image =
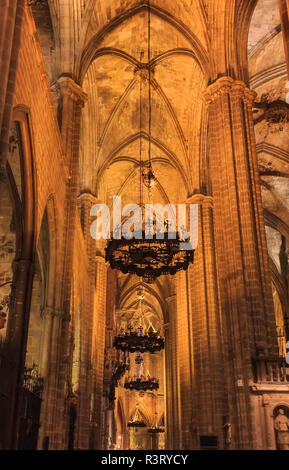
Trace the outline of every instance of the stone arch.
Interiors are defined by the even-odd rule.
[[[273,413],[274,417],[276,417],[276,414],[280,408],[284,409],[285,412],[288,413],[288,419],[289,417],[289,403],[287,402],[280,401],[277,405],[276,402],[274,406]]]
[[[149,450],[150,448],[151,440],[147,432],[147,428],[128,428],[130,429],[129,433],[130,437],[130,449],[137,450]],[[144,406],[140,404],[138,409],[140,418],[145,422],[147,426],[151,426],[152,418],[149,412]],[[130,414],[130,420],[136,411],[136,407],[135,406]]]
[[[142,404],[139,404],[138,409],[138,411],[141,417],[145,422],[148,426],[152,422],[152,418],[153,418],[151,414],[148,410],[149,409],[145,408]],[[130,408],[129,415],[129,419],[132,419],[137,409],[135,405],[134,405]]]
[[[155,311],[160,320],[162,324],[166,324],[166,313],[165,304],[161,294],[157,289],[143,282],[139,279],[135,279],[135,277],[132,277],[130,285],[123,286],[121,293],[118,297],[116,307],[123,310],[128,309],[134,308],[138,300],[135,297],[136,292],[140,289],[151,298],[151,302],[145,298],[143,302],[147,307]]]
[[[248,61],[247,49],[249,30],[253,14],[257,5],[258,0],[246,0],[239,2],[236,11],[236,22],[237,26],[235,39],[238,46],[237,52],[238,56],[240,74],[240,78],[249,86]]]
[[[49,364],[49,357],[47,356],[49,349],[48,345],[51,339],[45,331],[45,317],[55,313],[57,302],[55,289],[57,285],[56,278],[57,244],[57,227],[55,205],[53,195],[50,195],[42,215],[41,223],[36,242],[35,263],[34,275],[32,285],[32,294],[30,312],[30,316],[28,332],[28,343],[32,338],[31,328],[33,323],[31,315],[34,311],[34,321],[38,323],[37,336],[41,339],[42,347],[42,352],[39,351],[37,363],[42,373],[46,375]],[[35,296],[39,296],[37,301]],[[28,347],[28,356],[29,354],[29,345]]]
[[[13,116],[13,121],[18,123],[21,137],[23,168],[23,179],[24,183],[23,192],[23,197],[25,201],[25,209],[23,214],[24,222],[24,226],[21,256],[25,258],[31,256],[32,250],[35,245],[35,209],[34,205],[35,197],[35,179],[34,174],[35,172],[33,154],[33,141],[29,113],[29,109],[25,106],[19,105],[14,109]]]
[[[182,164],[179,160],[177,156],[170,149],[165,147],[161,142],[156,139],[152,137],[151,142],[164,153],[167,159],[167,164],[174,168],[183,182],[188,194],[190,190],[190,186],[187,174]],[[99,171],[98,176],[100,182],[106,169],[114,163],[114,162],[119,161],[120,157],[118,157],[119,152],[125,149],[128,145],[133,143],[141,138],[147,142],[148,142],[148,134],[141,132],[131,136],[123,142],[120,143],[110,154],[105,157],[104,162]],[[140,171],[137,167],[132,170],[135,172]],[[129,162],[129,157],[123,157],[123,161],[125,159]],[[154,157],[151,162],[158,161]]]
[[[285,238],[279,230],[279,223],[275,224],[277,219],[271,219],[269,221],[269,225],[266,225],[269,260],[269,265],[271,277],[273,300],[275,315],[275,319],[279,348],[279,354],[284,358],[286,355],[286,344],[289,332],[288,331],[289,305],[288,294],[284,272],[285,267],[284,262],[285,255],[284,248]],[[273,235],[279,237],[277,240],[279,250],[277,260],[276,258],[276,254],[274,250],[274,244],[271,248],[271,241],[269,245],[268,239],[273,239]]]
[[[49,237],[49,229],[47,211],[45,210],[43,214],[41,226],[37,242],[36,248],[32,286],[32,290],[29,321],[26,357],[26,366],[31,368],[35,364],[39,371],[43,372],[42,361],[42,355],[44,354],[43,347],[45,343],[43,335],[44,331],[44,318],[46,314],[47,304],[47,293],[49,274],[49,267],[50,255],[49,248],[50,244]]]

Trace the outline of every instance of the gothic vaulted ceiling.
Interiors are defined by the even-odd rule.
[[[141,71],[142,66],[148,62],[148,18],[147,11],[141,11],[118,25],[104,37],[95,53],[95,57],[88,70],[83,82],[83,86],[88,95],[88,102],[84,111],[83,124],[83,161],[81,179],[81,190],[90,190],[99,195],[100,185],[108,198],[121,193],[129,202],[138,202],[140,157],[145,162],[148,158],[149,108],[149,83],[147,74]],[[189,40],[171,24],[156,15],[151,16],[151,104],[152,122],[151,126],[152,156],[159,184],[156,190],[159,200],[165,202],[183,202],[189,194],[198,188],[199,152],[201,143],[199,138],[203,114],[201,94],[205,87],[204,75],[195,57]]]

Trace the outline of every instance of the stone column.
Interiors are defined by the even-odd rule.
[[[81,112],[87,99],[87,96],[79,85],[69,77],[63,76],[58,79],[57,84],[60,96],[59,108],[58,113],[60,117],[61,127],[61,131],[66,158],[66,162],[69,172],[69,179],[67,185],[67,189],[65,213],[66,223],[65,240],[64,247],[65,245],[63,264],[64,262],[64,293],[63,300],[65,312],[69,314],[70,308],[71,278],[73,259],[73,252],[76,214],[79,170],[79,152],[80,138]]]
[[[9,143],[9,135],[11,126],[13,105],[13,100],[16,77],[17,63],[20,46],[21,27],[24,8],[24,0],[2,0],[0,3],[0,81],[1,85],[0,104],[0,166],[5,167],[8,153]]]
[[[125,424],[125,427],[123,435],[123,450],[129,450],[130,444],[130,433],[129,429]]]
[[[114,420],[114,410],[112,409],[107,409],[106,413],[106,417],[105,421],[106,425],[107,439],[105,445],[104,450],[111,450],[109,446],[109,444],[113,442],[113,438]]]
[[[165,324],[165,368],[166,372],[165,376],[166,396],[166,449],[181,449],[180,397],[179,374],[179,369],[177,361],[178,356],[177,349],[177,322],[176,318],[177,314],[176,296],[174,295],[166,299],[169,315],[169,324]]]
[[[65,432],[67,425],[67,418],[65,413],[63,391],[62,389],[62,403],[60,406],[59,399],[60,385],[62,383],[58,374],[60,370],[67,376],[68,370],[68,352],[66,351],[64,355],[60,357],[60,347],[63,341],[62,333],[66,328],[70,321],[70,316],[64,316],[62,311],[53,307],[46,307],[43,313],[44,320],[43,349],[43,354],[40,372],[44,379],[44,390],[42,400],[39,436],[38,441],[38,449],[42,450],[44,439],[48,437],[48,443],[49,449],[60,448],[64,448],[65,444]],[[64,353],[64,348],[61,352]]]
[[[73,255],[75,224],[77,204],[79,168],[79,152],[80,138],[81,112],[87,99],[87,96],[79,85],[69,77],[63,76],[58,79],[57,84],[60,95],[59,112],[61,124],[61,131],[66,157],[66,163],[69,170],[69,180],[67,186],[67,192],[65,212],[66,222],[64,262],[64,278],[65,292],[63,300],[66,311],[69,312],[71,279],[72,266],[73,262]]]
[[[191,311],[192,335],[194,362],[194,388],[191,392],[192,400],[196,405],[193,407],[191,429],[194,445],[199,446],[199,436],[213,434],[218,437],[219,447],[224,449],[224,439],[223,424],[224,416],[229,414],[226,405],[226,377],[224,373],[224,363],[223,359],[221,317],[219,306],[219,299],[213,221],[213,197],[198,194],[186,201],[190,204],[199,204],[199,233],[198,246],[195,253],[193,265],[190,270],[189,283],[189,299]]]
[[[276,450],[275,441],[274,422],[273,417],[271,414],[270,399],[271,398],[264,394],[263,399],[263,404],[265,416],[266,436],[266,441],[267,443],[266,450]]]
[[[82,306],[81,335],[81,349],[80,380],[80,385],[78,405],[78,417],[76,425],[76,445],[78,449],[88,449],[93,439],[90,435],[98,431],[95,420],[91,421],[91,397],[93,394],[95,374],[94,366],[92,356],[92,346],[95,309],[94,308],[95,272],[95,256],[96,246],[95,241],[90,234],[90,226],[91,222],[90,211],[92,206],[97,203],[96,197],[89,193],[82,193],[78,198],[78,206],[81,224],[85,241],[88,260],[87,270],[88,274],[86,285],[85,305]]]
[[[1,438],[4,449],[17,449],[21,403],[26,347],[29,318],[29,308],[31,297],[32,273],[32,264],[30,259],[21,259],[13,263],[13,280],[14,284],[17,288],[13,287],[11,292],[10,313],[7,328],[6,344],[5,349],[7,358],[10,362],[11,368],[8,375],[0,373],[1,379],[5,384],[1,386],[7,391],[7,410],[0,410],[4,417],[2,415],[2,427],[5,433]]]
[[[209,117],[210,170],[214,201],[214,223],[218,273],[223,321],[229,355],[225,368],[229,383],[231,402],[231,407],[234,411],[235,447],[250,449],[252,441],[252,430],[249,403],[248,381],[253,379],[252,360],[265,361],[270,357],[277,361],[278,353],[273,304],[263,214],[252,114],[252,105],[256,94],[246,88],[245,84],[228,77],[222,77],[209,87],[205,94]],[[260,372],[258,380],[265,379]]]
[[[284,44],[285,56],[287,65],[288,77],[289,75],[289,0],[279,0],[279,6],[281,22]]]
[[[60,96],[59,108],[59,112],[61,127],[61,131],[66,158],[66,163],[69,173],[69,178],[67,183],[66,198],[66,205],[64,209],[65,225],[66,229],[64,233],[64,247],[63,256],[59,261],[63,273],[62,278],[62,296],[61,300],[63,317],[66,319],[70,318],[71,287],[74,251],[74,242],[77,202],[79,163],[79,150],[80,136],[81,114],[82,109],[86,101],[87,96],[76,82],[67,76],[63,76],[58,79],[57,84]],[[57,351],[57,356],[56,363],[58,365],[54,372],[55,376],[55,392],[58,400],[55,408],[55,412],[52,418],[55,431],[51,446],[52,449],[63,449],[67,443],[63,441],[63,431],[59,417],[60,412],[65,414],[65,403],[63,403],[63,392],[66,383],[67,367],[63,358],[67,358],[67,354],[69,354],[69,344],[70,338],[69,321],[63,321],[59,327]]]
[[[93,421],[97,426],[97,431],[95,438],[94,448],[99,449],[102,444],[102,438],[101,434],[102,428],[103,402],[103,388],[104,366],[105,333],[106,317],[106,301],[107,279],[107,265],[103,256],[97,256],[95,261],[96,265],[95,268],[96,272],[95,283],[95,291],[94,314],[92,336],[92,352],[91,359],[95,377],[94,386],[93,420]]]
[[[190,284],[189,279],[191,272],[191,267],[187,272],[183,271],[176,274],[176,310],[175,315],[177,342],[177,365],[179,376],[179,404],[181,417],[181,449],[190,449],[194,447],[193,440],[193,436],[191,431],[193,419],[193,408],[194,398],[193,394],[194,386],[194,363],[193,344],[192,331],[191,308],[189,296]]]

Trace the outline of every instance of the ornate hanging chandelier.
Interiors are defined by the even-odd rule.
[[[114,340],[113,345],[117,350],[128,351],[131,353],[135,353],[137,351],[144,353],[145,352],[153,353],[157,351],[161,351],[164,347],[164,339],[151,329],[149,330],[148,334],[143,334],[142,327],[139,327],[138,331],[134,331],[130,326],[129,333],[122,330],[119,335],[115,336]]]
[[[128,424],[128,427],[139,428],[145,427],[147,426],[145,422],[143,421],[138,421],[132,422],[131,420]]]
[[[164,433],[165,431],[164,427],[160,427],[158,424],[157,413],[155,413],[156,416],[155,425],[151,426],[148,430],[148,433],[153,434],[155,434]]]
[[[142,428],[147,426],[145,422],[141,418],[138,408],[139,408],[139,405],[137,403],[136,407],[136,411],[134,415],[128,423],[128,427],[135,428]]]
[[[165,223],[161,235],[156,228],[155,224],[151,224],[148,228],[146,222],[142,222],[142,228],[137,236],[128,239],[124,236],[116,238],[112,237],[108,242],[106,249],[106,261],[110,263],[111,268],[119,270],[125,274],[134,274],[142,278],[146,283],[151,284],[161,275],[175,275],[178,271],[187,270],[189,266],[194,260],[194,250],[180,250],[181,243],[188,243],[188,239],[184,239],[177,233],[169,228],[168,224]],[[148,191],[148,196],[150,201],[151,189],[159,184],[152,168],[151,147],[152,112],[151,99],[151,75],[152,71],[151,56],[151,21],[150,0],[148,0],[148,60],[147,64],[141,64],[140,69],[140,131],[142,130],[142,81],[148,79],[149,100],[148,147],[148,160],[144,162],[142,159],[142,131],[140,134],[140,207],[143,208],[143,185]],[[149,229],[149,236],[148,238],[146,229]]]
[[[150,391],[154,391],[159,389],[159,382],[156,378],[152,377],[152,378],[148,375],[147,377],[143,376],[138,377],[138,378],[134,377],[133,379],[129,379],[125,382],[124,387],[127,390],[142,392]]]
[[[120,270],[124,274],[134,274],[140,277],[149,284],[153,283],[160,275],[173,275],[182,270],[187,270],[189,266],[194,260],[194,250],[180,251],[180,243],[187,241],[180,239],[179,234],[174,234],[174,239],[172,238],[173,234],[168,231],[164,231],[164,239],[159,239],[155,232],[152,240],[145,240],[145,231],[143,231],[143,239],[134,239],[128,240],[123,237],[119,240],[111,239],[106,248],[106,259],[110,264],[111,268]]]
[[[138,302],[137,307],[139,312],[135,320],[127,328],[127,330],[121,329],[119,334],[114,337],[113,346],[115,349],[132,353],[140,352],[141,353],[147,352],[152,354],[163,349],[164,349],[165,343],[164,338],[154,328],[151,322],[146,321],[143,311],[143,303],[144,295],[140,289],[138,292]]]
[[[159,386],[159,382],[155,377],[150,377],[149,372],[145,378],[144,371],[144,360],[143,353],[137,352],[135,354],[135,374],[133,378],[129,378],[125,381],[124,388],[128,390],[133,390],[141,392],[158,390]]]
[[[159,383],[157,379],[148,377],[147,379],[143,377],[144,378],[139,378],[134,380],[128,381],[124,384],[125,389],[130,390],[140,391],[141,392],[158,390],[159,387]]]
[[[152,426],[152,427],[148,429],[148,433],[152,434],[156,434],[163,433],[165,432],[164,428],[161,428],[157,426]]]

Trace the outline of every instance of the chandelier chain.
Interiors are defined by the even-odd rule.
[[[140,113],[140,176],[140,182],[139,180],[140,188],[140,195],[139,193],[140,201],[140,207],[142,207],[143,201],[143,197],[142,178],[142,132],[142,78],[140,75],[140,107],[139,105]],[[143,52],[141,52],[141,55],[140,62],[142,62]]]
[[[148,0],[148,63],[149,83],[149,166],[151,169],[151,135],[152,121],[151,90],[151,15],[150,4],[150,0]]]

